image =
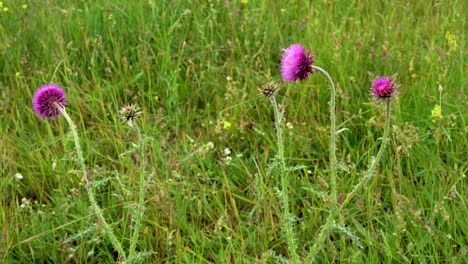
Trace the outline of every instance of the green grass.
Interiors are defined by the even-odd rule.
[[[340,232],[331,232],[317,257],[318,263],[463,263],[468,260],[467,185],[467,137],[465,11],[465,1],[287,1],[201,1],[73,1],[3,1],[0,10],[0,173],[1,200],[0,205],[0,263],[114,263],[114,247],[100,228],[80,181],[79,169],[74,162],[74,145],[65,119],[42,120],[33,111],[30,103],[35,90],[45,83],[53,82],[65,88],[69,103],[66,110],[76,123],[88,169],[96,180],[112,177],[111,181],[99,188],[96,197],[105,217],[127,251],[130,244],[131,209],[138,201],[139,159],[147,159],[147,174],[152,176],[146,188],[145,213],[137,250],[156,252],[143,260],[147,263],[277,263],[271,255],[289,257],[280,222],[282,210],[274,189],[280,185],[279,179],[266,173],[277,152],[273,110],[269,102],[258,95],[257,88],[272,80],[280,80],[279,64],[283,49],[294,43],[300,43],[315,53],[315,64],[329,71],[337,86],[337,127],[350,129],[338,135],[337,158],[350,168],[350,173],[338,173],[338,192],[343,196],[350,192],[377,151],[383,131],[385,107],[370,100],[370,84],[377,76],[394,76],[401,85],[400,93],[392,105],[392,138],[376,175],[348,206],[342,220],[360,239],[363,249]],[[330,171],[328,160],[329,128],[328,81],[318,73],[305,82],[285,85],[276,99],[286,107],[285,121],[294,127],[284,128],[286,161],[289,166],[304,165],[308,168],[290,174],[290,210],[297,218],[295,229],[301,258],[306,256],[327,216],[330,204],[306,189],[329,191]],[[144,110],[138,121],[143,134],[154,139],[146,148],[147,152],[122,156],[138,139],[133,131],[118,120],[118,109],[129,103],[137,103]],[[432,121],[431,111],[440,101],[443,118]],[[232,160],[226,163],[225,147],[230,149]],[[208,142],[214,142],[214,149],[205,147]],[[15,173],[23,174],[23,179],[17,181]]]

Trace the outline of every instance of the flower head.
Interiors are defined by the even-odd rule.
[[[120,118],[122,121],[124,123],[130,126],[133,126],[133,120],[137,117],[142,113],[137,105],[133,104],[129,104],[129,105],[122,107],[120,111],[119,112]]]
[[[372,92],[374,99],[379,100],[384,100],[391,97],[396,93],[396,89],[399,88],[395,85],[394,81],[389,79],[385,77],[380,77],[373,83]]]
[[[276,95],[277,92],[280,88],[281,84],[277,82],[273,81],[271,81],[264,85],[260,88],[257,90],[266,98],[270,98]]]
[[[65,107],[67,103],[65,94],[62,88],[54,84],[46,84],[39,88],[35,93],[32,102],[34,111],[41,117],[51,119],[61,114],[59,107]]]
[[[288,82],[292,82],[298,80],[307,80],[309,73],[313,73],[312,62],[313,64],[313,57],[310,53],[306,53],[306,50],[299,44],[294,44],[284,50],[284,54],[281,61],[281,74],[283,79]]]

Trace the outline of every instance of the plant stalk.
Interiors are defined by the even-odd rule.
[[[288,174],[285,163],[284,150],[284,145],[282,131],[282,126],[283,112],[279,108],[274,95],[270,99],[274,109],[275,117],[276,135],[277,139],[278,151],[277,156],[280,168],[280,178],[282,187],[280,194],[280,200],[282,204],[284,219],[283,218],[284,224],[283,228],[285,229],[286,239],[287,244],[289,253],[293,264],[300,263],[299,258],[297,254],[297,248],[295,238],[295,234],[293,226],[293,222],[294,220],[290,212],[289,205]]]
[[[139,193],[139,199],[134,230],[131,239],[130,246],[129,259],[131,260],[134,256],[140,230],[142,222],[145,194],[145,177],[146,159],[144,153],[144,144],[142,135],[140,130],[137,124],[133,122],[133,126],[137,133],[139,142],[140,162],[140,170]]]
[[[126,259],[126,255],[121,244],[113,233],[112,229],[105,219],[102,210],[99,205],[98,205],[91,187],[88,182],[86,166],[84,160],[82,150],[80,144],[76,126],[62,105],[55,104],[55,106],[61,113],[64,116],[70,127],[74,141],[75,146],[75,150],[77,154],[78,162],[82,175],[82,180],[85,184],[89,200],[93,209],[104,229],[106,235],[108,236],[118,253],[120,258],[125,261]]]
[[[330,151],[329,155],[331,172],[331,201],[333,206],[336,207],[337,205],[337,169],[336,146],[336,111],[335,107],[336,103],[336,91],[334,83],[328,72],[318,66],[312,65],[312,68],[316,70],[325,75],[329,82],[331,90],[331,95],[329,103],[330,107]]]
[[[343,202],[335,210],[331,210],[326,222],[322,227],[319,234],[317,239],[314,244],[309,251],[309,257],[312,260],[322,245],[330,229],[335,222],[335,217],[340,214],[346,206],[351,200],[354,197],[355,193],[373,177],[375,170],[383,155],[385,149],[388,144],[389,138],[388,140],[390,129],[390,97],[386,101],[386,115],[384,133],[381,146],[375,159],[371,159],[369,167],[364,176],[353,188],[347,195]]]

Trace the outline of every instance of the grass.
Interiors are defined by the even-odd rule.
[[[277,152],[273,110],[269,102],[258,95],[257,88],[273,80],[280,80],[279,65],[283,49],[294,43],[300,43],[315,53],[314,64],[327,70],[335,82],[337,90],[337,129],[348,128],[337,139],[337,158],[351,170],[337,174],[338,200],[350,192],[378,150],[384,127],[385,107],[370,99],[370,84],[377,76],[393,76],[401,84],[400,93],[392,104],[392,131],[389,144],[375,175],[347,206],[341,220],[355,236],[355,241],[338,229],[330,233],[316,257],[318,263],[341,262],[364,263],[464,263],[468,260],[466,189],[467,154],[465,34],[465,17],[463,1],[328,1],[249,1],[245,4],[240,1],[42,1],[20,1],[3,1],[0,10],[0,69],[0,166],[2,198],[0,204],[0,260],[5,263],[113,263],[118,256],[90,207],[75,158],[74,144],[65,118],[42,120],[32,111],[31,100],[36,89],[45,83],[54,82],[65,88],[68,98],[67,111],[77,126],[88,172],[96,181],[111,178],[96,189],[96,200],[126,251],[130,246],[132,215],[139,198],[140,160],[146,159],[146,174],[152,178],[146,183],[145,210],[136,252],[155,252],[143,259],[143,263],[276,263],[289,256],[281,227],[282,207],[274,191],[281,183],[268,170]],[[278,102],[286,107],[284,132],[285,158],[288,166],[307,166],[289,174],[289,210],[296,216],[295,227],[299,257],[306,257],[328,215],[329,202],[308,190],[330,191],[329,144],[329,92],[327,80],[316,74],[306,82],[285,85],[277,96]],[[153,138],[142,153],[135,152],[124,155],[138,139],[133,130],[119,122],[118,109],[130,103],[137,103],[144,111],[138,120],[142,135]],[[441,105],[442,119],[430,114],[436,105]]]

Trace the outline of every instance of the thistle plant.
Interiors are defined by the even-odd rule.
[[[105,233],[117,251],[121,260],[125,262],[127,258],[122,246],[122,245],[115,235],[111,227],[107,222],[103,215],[102,209],[98,204],[95,198],[93,186],[93,183],[88,181],[86,165],[84,161],[83,154],[80,144],[76,126],[67,112],[65,108],[67,104],[65,93],[62,88],[54,84],[46,84],[37,90],[32,101],[34,111],[42,118],[52,119],[62,114],[65,118],[69,125],[74,142],[78,165],[80,169],[82,180],[86,189],[88,197],[94,212],[102,225]]]
[[[144,156],[144,147],[145,141],[143,137],[140,129],[138,125],[134,120],[141,114],[140,108],[135,105],[136,104],[133,104],[122,107],[119,113],[120,118],[125,125],[126,123],[129,127],[133,127],[138,137],[138,151],[142,156],[140,160],[140,164],[138,202],[136,212],[134,215],[134,220],[135,224],[134,226],[133,233],[130,240],[129,261],[135,261],[138,256],[135,251],[138,240],[140,228],[141,228],[144,211],[145,189],[146,175],[145,177],[146,164],[146,160]]]
[[[334,207],[337,203],[336,178],[337,171],[336,156],[336,129],[335,106],[335,87],[333,81],[328,73],[320,67],[313,65],[314,58],[312,54],[308,52],[299,44],[294,44],[285,49],[281,62],[281,73],[283,80],[287,82],[302,81],[308,80],[309,75],[317,71],[325,75],[330,84],[331,89],[330,110],[331,121],[330,132],[330,157],[331,179],[331,200]],[[292,263],[299,263],[300,259],[297,253],[296,236],[294,230],[294,215],[289,211],[288,170],[285,164],[284,149],[282,130],[283,111],[279,109],[274,93],[271,93],[268,89],[262,88],[263,95],[273,94],[269,97],[274,109],[275,115],[275,122],[278,152],[277,156],[280,169],[281,187],[279,198],[281,202],[283,211],[283,226],[288,249]]]
[[[288,169],[286,165],[284,152],[283,133],[282,122],[284,114],[284,108],[278,105],[275,95],[279,87],[278,83],[274,82],[270,82],[261,88],[260,91],[266,98],[269,98],[274,110],[277,145],[276,165],[279,167],[279,173],[281,185],[281,189],[276,191],[281,203],[281,207],[283,211],[283,225],[285,237],[288,246],[288,250],[293,263],[299,263],[299,258],[297,252],[296,238],[294,230],[294,217],[289,208],[289,196]]]
[[[390,111],[391,101],[393,97],[397,92],[398,87],[395,82],[385,77],[380,77],[373,83],[372,92],[373,99],[378,102],[385,103],[386,106],[385,123],[384,133],[382,138],[382,142],[376,157],[371,157],[368,167],[363,176],[346,196],[341,204],[335,209],[330,210],[329,215],[324,225],[322,226],[318,236],[313,245],[310,249],[308,257],[309,262],[313,261],[315,256],[325,240],[329,232],[334,228],[340,227],[343,230],[344,224],[336,223],[338,218],[351,200],[355,195],[357,191],[361,189],[373,176],[378,165],[383,156],[384,151],[387,145],[388,145],[390,129]]]
[[[346,196],[341,203],[338,203],[337,196],[337,172],[341,165],[337,163],[336,152],[336,136],[337,138],[335,104],[336,106],[336,91],[334,83],[329,73],[320,67],[313,65],[314,58],[312,54],[308,52],[299,44],[294,44],[285,49],[281,62],[281,74],[284,81],[288,82],[303,81],[308,80],[310,74],[319,72],[327,78],[331,91],[331,95],[329,103],[330,109],[330,135],[329,154],[331,190],[329,196],[332,205],[329,214],[308,254],[308,262],[313,261],[316,254],[323,244],[327,236],[332,230],[336,230],[349,236],[353,241],[357,241],[359,245],[358,237],[348,228],[343,223],[339,223],[340,216],[347,205],[354,196],[356,192],[372,178],[379,163],[383,156],[384,151],[388,143],[388,139],[390,128],[390,103],[392,98],[396,93],[397,86],[394,81],[384,77],[379,78],[373,83],[372,90],[372,95],[375,100],[386,104],[385,128],[382,143],[376,157],[372,157],[367,170],[364,175]],[[281,202],[283,211],[283,225],[285,237],[292,263],[299,263],[300,259],[297,253],[296,237],[294,232],[293,215],[289,210],[288,179],[288,169],[285,163],[282,127],[283,112],[278,105],[276,101],[275,94],[276,90],[268,85],[260,90],[265,96],[269,98],[273,106],[275,113],[275,122],[278,152],[277,156],[281,180],[281,189],[279,197]]]
[[[336,122],[335,105],[336,91],[333,80],[325,70],[317,66],[313,65],[313,55],[305,50],[300,44],[294,44],[284,50],[284,54],[281,63],[281,73],[283,80],[289,82],[300,81],[304,81],[308,79],[309,75],[317,71],[325,75],[329,83],[331,90],[331,97],[329,102],[330,108],[330,149],[329,154],[330,158],[331,178],[331,199],[333,206],[336,206],[337,200],[336,179],[337,171],[336,146]]]

